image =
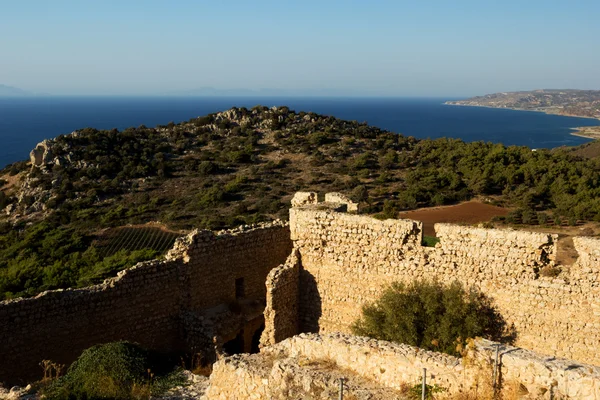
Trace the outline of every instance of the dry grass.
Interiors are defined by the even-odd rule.
[[[43,375],[42,382],[48,382],[57,378],[61,376],[65,368],[65,365],[56,363],[50,360],[44,360],[38,364],[42,367],[43,371]]]

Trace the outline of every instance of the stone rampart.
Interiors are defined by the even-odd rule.
[[[488,229],[437,223],[435,227],[440,242],[434,248],[421,246],[422,224],[411,220],[379,220],[369,217],[340,213],[323,207],[323,203],[293,208],[290,212],[290,227],[292,240],[301,257],[301,284],[299,321],[303,332],[350,332],[350,326],[360,315],[362,305],[377,299],[384,288],[394,281],[409,282],[419,279],[436,279],[445,283],[457,280],[468,286],[475,286],[492,299],[507,322],[513,325],[517,333],[517,345],[546,354],[569,358],[600,365],[599,346],[600,340],[598,267],[600,239],[576,238],[574,242],[580,259],[557,277],[545,276],[542,269],[555,266],[557,235],[510,230]]]
[[[261,347],[271,345],[281,341],[298,333],[298,314],[299,294],[300,262],[297,251],[294,249],[284,264],[271,270],[266,281],[266,305],[264,313],[265,325],[261,340]]]
[[[96,344],[119,340],[129,340],[160,351],[186,350],[186,328],[182,316],[224,303],[233,302],[238,297],[265,301],[264,282],[270,270],[284,262],[291,251],[288,226],[280,222],[221,232],[197,231],[179,240],[164,260],[141,263],[96,286],[80,289],[60,290],[45,292],[33,298],[12,300],[0,302],[0,382],[18,383],[41,378],[42,371],[38,364],[45,359],[69,365],[84,349]]]

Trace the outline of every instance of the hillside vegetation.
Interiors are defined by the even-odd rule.
[[[195,228],[215,229],[286,217],[291,197],[297,190],[342,191],[364,204],[364,213],[376,213],[383,218],[396,216],[399,211],[425,206],[449,204],[483,195],[517,208],[510,221],[531,223],[548,221],[546,211],[553,219],[600,220],[600,162],[595,158],[585,159],[566,149],[532,151],[528,148],[479,142],[467,143],[455,139],[421,140],[388,132],[353,121],[345,121],[312,113],[294,112],[285,107],[269,109],[261,106],[250,109],[233,109],[184,122],[151,128],[143,127],[106,131],[88,128],[47,141],[32,166],[25,162],[13,164],[0,172],[0,207],[6,207],[6,212],[0,221],[0,298],[30,295],[49,289],[87,284],[101,280],[136,261],[156,256],[152,250],[127,249],[104,260],[93,245],[97,231],[104,228],[159,221],[176,230]]]

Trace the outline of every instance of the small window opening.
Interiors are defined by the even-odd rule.
[[[235,281],[235,291],[236,299],[244,298],[245,296],[245,287],[244,278],[237,278]]]

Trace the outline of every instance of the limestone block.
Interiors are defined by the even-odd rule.
[[[359,204],[354,202],[346,196],[337,192],[325,193],[325,202],[343,204],[347,206],[347,212],[359,212]]]
[[[317,192],[296,192],[294,196],[291,201],[292,207],[300,207],[306,205],[319,203],[318,202]]]

